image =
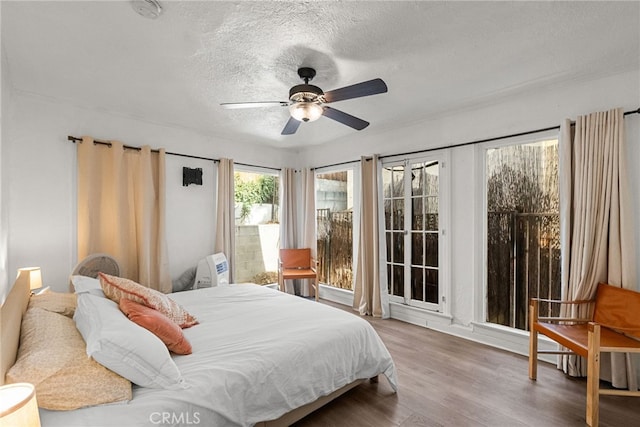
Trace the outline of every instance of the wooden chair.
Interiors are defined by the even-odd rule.
[[[278,277],[279,289],[284,292],[285,288],[284,281],[290,279],[310,279],[315,292],[315,300],[319,301],[319,286],[317,281],[316,262],[311,256],[311,248],[305,248],[303,249],[280,249],[279,253],[278,272]]]
[[[640,353],[640,292],[599,283],[595,299],[586,301],[563,301],[532,298],[530,302],[530,319],[529,378],[535,381],[537,377],[537,354],[576,354],[587,359],[586,423],[592,427],[599,426],[599,395],[640,396],[640,392],[636,390],[620,390],[600,387],[600,354],[604,352],[613,353]],[[588,304],[594,307],[592,315],[586,319],[576,318],[544,317],[539,316],[539,302],[579,305]],[[548,351],[538,350],[538,334],[542,334],[564,346],[568,350]]]

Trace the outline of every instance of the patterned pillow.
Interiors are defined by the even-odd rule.
[[[156,310],[128,299],[126,298],[121,298],[119,304],[120,309],[131,321],[148,330],[158,337],[167,347],[171,351],[177,354],[186,355],[192,353],[192,349],[191,345],[184,335],[180,327],[163,314]]]
[[[152,289],[143,286],[131,280],[113,276],[99,272],[99,277],[102,288],[107,297],[118,304],[121,298],[126,298],[159,311],[170,319],[182,328],[187,328],[199,323],[196,318],[190,314],[181,306],[164,294]]]
[[[132,396],[131,382],[111,371],[87,356],[85,343],[73,320],[65,316],[39,308],[30,308],[23,317],[20,340],[20,345],[16,362],[6,373],[7,383],[24,382],[35,384],[38,405],[43,408],[53,410],[71,410],[91,405],[130,400]]]
[[[31,296],[29,302],[29,308],[41,308],[48,311],[61,314],[68,317],[72,318],[76,309],[77,303],[75,294],[69,293],[60,293],[47,290],[40,294]]]

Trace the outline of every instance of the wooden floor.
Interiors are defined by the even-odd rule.
[[[451,426],[563,426],[585,426],[585,398],[586,380],[567,377],[550,364],[540,362],[537,381],[528,380],[528,358],[396,320],[382,320],[365,317],[374,327],[388,348],[395,362],[399,381],[399,391],[395,395],[385,377],[381,375],[378,384],[367,382],[296,423],[296,427],[320,426],[324,427]],[[640,425],[640,398],[604,396],[600,397],[600,426],[625,426]]]

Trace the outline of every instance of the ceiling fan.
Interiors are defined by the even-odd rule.
[[[323,116],[327,117],[357,130],[361,130],[367,127],[370,123],[361,119],[326,105],[333,102],[368,96],[387,92],[387,87],[384,81],[379,78],[344,87],[327,92],[323,92],[319,87],[308,84],[316,75],[315,69],[307,67],[298,68],[298,75],[305,83],[291,87],[289,94],[289,101],[246,102],[242,103],[221,103],[222,107],[228,109],[267,107],[276,105],[289,108],[291,116],[282,131],[281,135],[290,135],[295,133],[302,122],[314,121]]]

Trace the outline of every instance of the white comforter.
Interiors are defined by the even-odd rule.
[[[200,324],[183,331],[193,346],[193,355],[173,357],[188,385],[187,390],[173,391],[134,387],[133,400],[125,404],[104,405],[67,412],[41,411],[42,426],[165,426],[170,425],[249,426],[261,421],[274,419],[358,379],[368,378],[383,373],[396,390],[397,380],[394,364],[385,346],[369,323],[355,315],[321,304],[255,285],[232,285],[171,294],[171,297],[199,319]]]

